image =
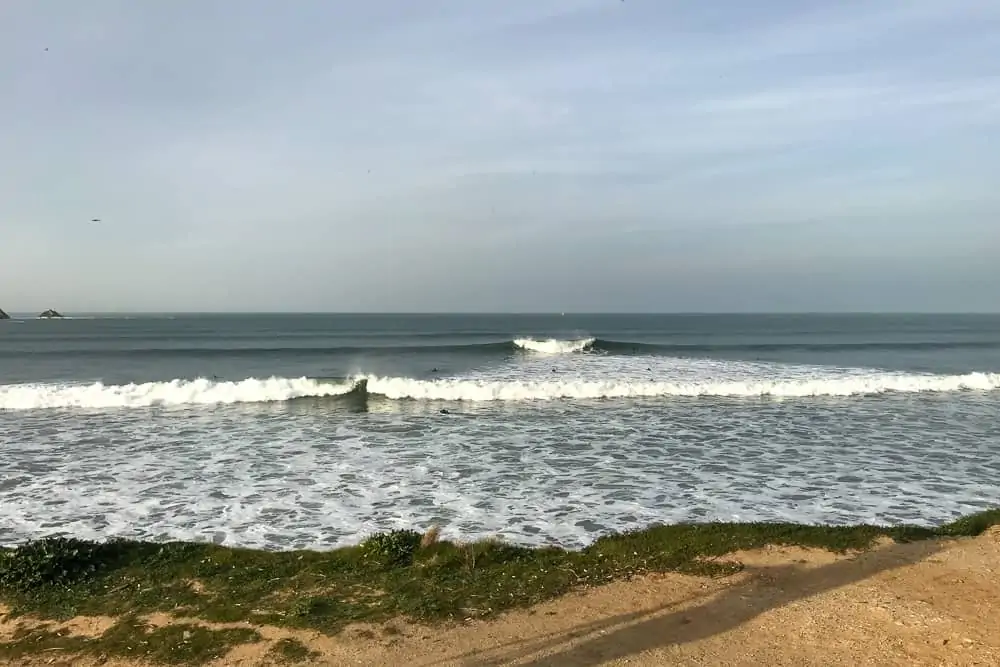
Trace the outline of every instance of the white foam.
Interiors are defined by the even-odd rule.
[[[867,395],[888,393],[945,392],[968,390],[988,391],[1000,389],[1000,374],[976,373],[948,376],[873,373],[843,377],[826,377],[755,380],[695,380],[683,382],[669,381],[613,379],[606,380],[494,381],[456,379],[428,380],[371,376],[365,377],[369,393],[382,395],[392,399],[464,401],[515,401],[569,399],[634,398],[682,396],[753,397],[803,397]]]
[[[341,395],[350,391],[354,385],[325,382],[303,377],[295,379],[273,377],[266,379],[250,378],[237,382],[200,379],[120,385],[106,385],[99,382],[86,385],[44,384],[0,385],[0,410],[27,410],[47,408],[131,408],[160,405],[255,403],[287,400],[300,397]]]
[[[537,340],[530,338],[518,338],[513,341],[517,347],[530,351],[543,354],[565,354],[583,351],[593,344],[596,339],[592,338],[569,340],[550,339],[544,340]]]
[[[355,544],[376,529],[442,527],[445,538],[468,540],[495,535],[520,543],[581,546],[610,531],[640,528],[654,522],[722,520],[822,523],[940,523],[996,505],[1000,492],[1000,436],[995,427],[999,395],[967,393],[941,400],[899,393],[879,401],[794,403],[754,401],[610,405],[599,412],[580,402],[542,402],[509,409],[506,403],[478,403],[444,417],[437,410],[345,413],[333,419],[325,408],[288,411],[272,405],[233,405],[214,410],[172,410],[153,420],[142,411],[119,410],[86,416],[37,412],[0,414],[0,546],[58,533],[93,539],[117,536],[151,539],[216,540],[229,545],[289,549]]]
[[[572,378],[542,379],[538,368],[519,366],[509,369],[516,374],[512,377],[486,377],[425,380],[403,377],[359,375],[342,384],[305,378],[250,378],[237,382],[200,379],[122,385],[26,384],[0,386],[0,409],[9,411],[54,408],[134,408],[158,405],[166,406],[274,402],[299,398],[343,395],[351,391],[359,380],[366,380],[368,393],[395,399],[484,402],[491,401],[534,401],[674,397],[840,397],[894,393],[985,391],[1000,389],[1000,373],[977,373],[958,375],[923,375],[787,366],[756,368],[753,364],[688,363],[648,372],[645,377],[616,377],[610,372],[601,376],[602,364],[593,369],[578,369],[587,375]]]

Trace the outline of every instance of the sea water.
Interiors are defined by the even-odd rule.
[[[98,539],[117,535],[156,540],[198,540],[271,549],[324,548],[355,542],[378,529],[441,526],[444,537],[468,539],[494,535],[519,543],[581,546],[606,533],[660,522],[773,520],[828,523],[937,524],[1000,502],[1000,315],[555,315],[201,315],[87,316],[55,320],[23,318],[0,322],[0,545],[56,534]]]

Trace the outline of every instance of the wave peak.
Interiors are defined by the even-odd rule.
[[[595,342],[595,338],[591,337],[582,339],[568,340],[553,339],[539,340],[531,338],[518,338],[513,341],[516,347],[529,351],[544,354],[565,354],[583,351],[589,348]]]

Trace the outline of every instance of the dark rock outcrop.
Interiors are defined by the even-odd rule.
[[[56,311],[52,309],[48,309],[40,314],[38,317],[47,319],[58,318],[63,318],[64,316]]]
[[[0,308],[0,320],[2,320],[11,319],[9,315],[4,311]]]

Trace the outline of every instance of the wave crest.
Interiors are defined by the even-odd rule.
[[[121,385],[56,385],[34,384],[0,386],[0,410],[17,411],[51,408],[138,408],[142,407],[274,402],[310,397],[337,397],[356,393],[382,397],[389,400],[464,401],[472,402],[675,397],[771,397],[775,398],[840,397],[894,393],[989,391],[1000,389],[1000,373],[974,373],[945,376],[871,373],[867,375],[820,378],[778,378],[758,381],[746,380],[641,381],[622,379],[602,381],[586,380],[533,381],[450,379],[423,380],[403,377],[358,376],[341,383],[305,378],[252,378],[237,382],[219,382],[203,379]]]
[[[724,381],[712,380],[680,382],[612,380],[606,381],[499,381],[443,380],[428,381],[405,378],[381,378],[372,376],[365,378],[368,393],[394,399],[461,401],[471,402],[576,399],[680,397],[714,396],[719,397],[805,397],[869,395],[887,393],[946,392],[975,390],[986,391],[1000,389],[1000,374],[972,373],[964,375],[945,376],[891,375],[877,374],[853,377],[804,379],[780,379],[761,381]]]
[[[583,339],[569,340],[550,339],[542,340],[538,340],[530,338],[517,338],[513,342],[516,347],[533,352],[545,354],[564,354],[583,351],[591,347],[596,339],[592,337]]]
[[[168,382],[152,382],[122,385],[106,385],[100,382],[86,385],[64,385],[32,384],[0,386],[0,410],[26,410],[46,408],[103,408],[222,404],[283,401],[310,396],[318,397],[342,395],[353,391],[354,384],[338,384],[306,378],[286,378],[273,377],[265,379],[249,378],[238,382],[209,380],[203,378],[192,380],[175,379]]]

